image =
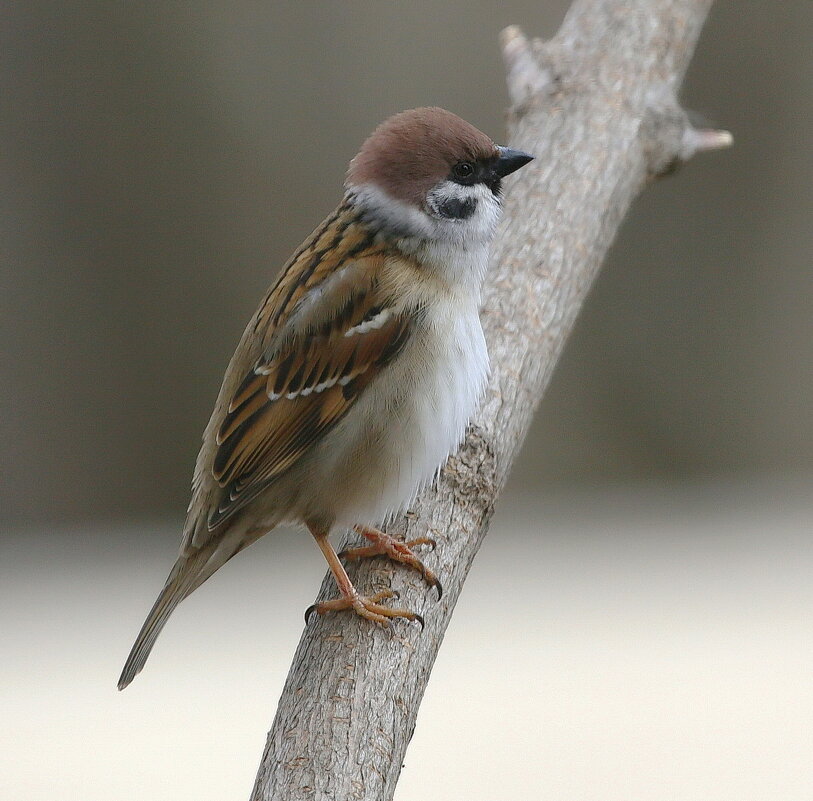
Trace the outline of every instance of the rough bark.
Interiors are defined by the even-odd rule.
[[[400,593],[400,604],[424,614],[426,629],[398,622],[387,630],[345,613],[312,618],[299,644],[268,739],[252,798],[267,801],[386,801],[392,798],[430,671],[472,561],[489,526],[493,508],[579,310],[626,211],[648,179],[667,172],[697,151],[725,146],[731,139],[725,132],[693,130],[675,97],[712,0],[575,0],[555,39],[529,43],[516,27],[503,31],[502,42],[512,106],[508,116],[509,143],[537,156],[511,182],[503,223],[494,247],[482,316],[493,367],[487,395],[461,450],[442,472],[436,487],[424,493],[410,515],[393,527],[411,537],[430,536],[438,545],[425,561],[442,579],[446,591],[440,603],[415,573],[378,559],[350,569],[352,579],[363,592],[389,585]],[[328,574],[318,597],[332,597],[336,590]]]

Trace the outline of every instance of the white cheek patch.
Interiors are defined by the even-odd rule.
[[[439,234],[438,239],[445,238],[458,241],[463,245],[469,242],[481,242],[489,240],[493,235],[500,213],[501,203],[488,186],[483,183],[466,186],[448,180],[440,183],[430,191],[427,197],[427,204],[436,210],[436,228]],[[456,218],[443,212],[448,208],[465,210],[470,209],[470,213]]]
[[[419,208],[395,199],[375,186],[368,184],[348,187],[348,194],[369,223],[402,240],[411,240],[467,249],[485,244],[492,238],[500,215],[501,201],[484,183],[465,186],[444,179],[427,194],[425,208]],[[470,215],[459,218],[449,217],[440,212],[441,205],[450,203],[471,204],[473,209]]]
[[[468,219],[476,213],[479,199],[473,187],[460,185],[449,181],[445,181],[434,188],[427,194],[427,204],[435,216],[444,220],[455,220],[459,221]]]

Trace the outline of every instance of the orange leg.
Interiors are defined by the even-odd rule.
[[[418,571],[429,585],[435,587],[438,593],[438,600],[442,597],[443,591],[441,583],[435,574],[424,565],[411,549],[421,545],[431,545],[434,549],[435,541],[429,538],[423,537],[406,542],[395,538],[377,529],[365,526],[355,526],[354,530],[373,543],[369,546],[345,550],[338,556],[353,560],[382,556],[386,557],[409,566]]]
[[[319,603],[309,607],[305,614],[306,623],[313,611],[321,615],[327,612],[351,609],[364,618],[388,626],[390,618],[404,618],[410,620],[417,620],[423,629],[424,620],[419,614],[403,609],[393,609],[382,605],[378,602],[397,595],[392,590],[383,590],[371,596],[361,596],[352,583],[328,538],[328,533],[309,526],[311,532],[324,555],[335,580],[340,593],[340,598]]]

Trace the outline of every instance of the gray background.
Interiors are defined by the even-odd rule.
[[[0,30],[0,600],[0,797],[38,801],[212,800],[247,797],[292,653],[325,567],[318,552],[299,531],[280,530],[228,565],[175,613],[143,674],[122,694],[114,687],[123,659],[175,556],[194,457],[226,364],[249,315],[288,254],[338,201],[346,163],[372,128],[389,114],[414,105],[443,104],[500,140],[506,99],[496,38],[509,22],[546,37],[556,30],[568,2],[472,2],[27,3],[4,9]],[[427,801],[630,801],[786,801],[813,797],[813,589],[813,421],[812,224],[813,2],[718,1],[684,85],[685,104],[735,134],[733,150],[696,159],[677,175],[650,187],[637,202],[584,309],[464,591],[427,691],[397,797]]]
[[[0,505],[5,525],[182,514],[193,460],[226,363],[250,314],[287,255],[338,201],[346,163],[370,130],[389,113],[420,104],[449,106],[500,140],[506,98],[495,35],[511,21],[545,36],[554,32],[568,3],[228,3],[22,5],[3,23],[0,331],[4,345],[0,365]],[[720,1],[713,11],[685,85],[685,103],[735,132],[735,149],[697,160],[677,176],[653,187],[636,204],[587,305],[528,443],[515,480],[529,486],[810,469],[813,460],[813,277],[811,253],[813,62],[809,56],[813,4]]]

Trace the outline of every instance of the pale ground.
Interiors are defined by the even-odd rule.
[[[813,499],[808,482],[800,481],[672,490],[623,489],[555,498],[507,496],[465,589],[431,680],[397,794],[397,801],[650,801],[802,801],[813,798]],[[290,531],[260,544],[229,565],[177,612],[144,672],[124,694],[114,688],[123,658],[170,565],[177,542],[175,532],[151,526],[148,549],[138,545],[138,529],[47,533],[27,532],[3,538],[0,583],[3,642],[0,668],[0,798],[4,801],[222,801],[247,798],[285,674],[302,626],[302,611],[313,599],[324,568],[308,537]]]

